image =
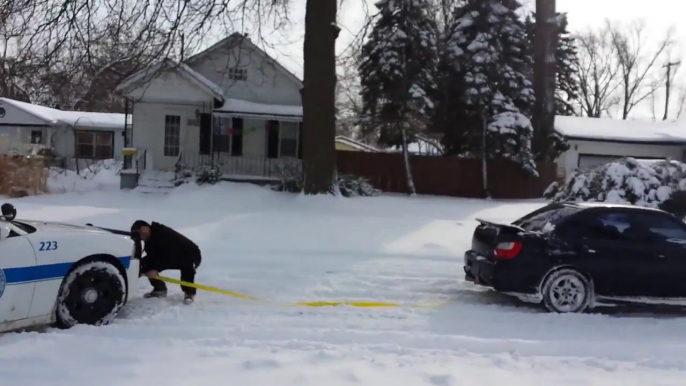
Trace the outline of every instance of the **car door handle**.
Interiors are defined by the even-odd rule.
[[[666,256],[663,254],[658,254],[660,255],[656,255],[655,257],[660,259],[664,259]]]

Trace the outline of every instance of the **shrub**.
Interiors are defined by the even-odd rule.
[[[205,165],[201,166],[196,170],[195,175],[196,184],[200,185],[208,183],[213,185],[220,181],[223,174],[222,170],[220,165]]]
[[[556,202],[576,201],[605,202],[653,207],[677,207],[677,203],[666,204],[674,192],[680,192],[686,190],[686,164],[676,161],[640,162],[632,158],[624,158],[584,172],[577,171],[563,183],[555,182],[549,186],[543,197]]]
[[[0,156],[0,195],[6,195],[14,198],[40,194],[48,192],[47,184],[48,170],[41,160],[34,160],[24,157],[18,157]]]
[[[360,177],[349,175],[339,175],[338,180],[339,190],[344,197],[365,196],[377,196],[380,194],[380,190],[374,188],[367,179]]]

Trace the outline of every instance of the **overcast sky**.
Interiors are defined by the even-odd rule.
[[[567,12],[570,30],[575,31],[593,27],[601,27],[606,19],[627,23],[639,19],[646,21],[648,37],[653,43],[665,34],[670,25],[676,28],[677,44],[672,52],[675,59],[681,58],[686,46],[686,26],[681,31],[679,24],[686,15],[686,0],[557,0],[558,11]],[[299,77],[303,76],[302,55],[304,28],[305,0],[290,0],[292,27],[266,37],[273,48],[267,48],[268,52]],[[342,6],[339,10],[339,23],[343,29],[336,44],[338,53],[345,49],[364,24],[366,17],[365,8],[370,13],[375,13],[374,0],[343,0]],[[533,9],[534,0],[523,0],[524,5]],[[680,73],[686,81],[686,67]],[[640,115],[647,114],[645,106]]]

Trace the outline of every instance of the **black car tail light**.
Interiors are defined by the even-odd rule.
[[[496,258],[501,259],[512,259],[516,257],[520,252],[522,248],[522,243],[518,241],[512,241],[510,242],[502,242],[498,244],[495,248],[495,254]]]

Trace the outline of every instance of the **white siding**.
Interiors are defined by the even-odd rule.
[[[274,64],[269,63],[264,55],[257,50],[223,47],[215,50],[199,57],[192,63],[188,63],[191,68],[209,80],[221,87],[224,92],[225,97],[239,99],[260,103],[301,106],[300,86],[290,77],[277,70]],[[236,67],[248,70],[247,81],[229,79],[229,69]]]
[[[32,125],[45,126],[50,123],[42,119],[36,117],[22,110],[17,108],[13,105],[0,101],[0,107],[5,110],[5,115],[2,117],[0,117],[0,126],[17,125]]]
[[[569,176],[575,171],[579,163],[579,155],[617,156],[617,158],[626,157],[665,158],[669,157],[676,160],[682,161],[683,152],[686,148],[686,145],[673,145],[635,144],[569,140],[570,149],[561,155],[557,162],[558,164],[558,171],[560,175]]]
[[[210,94],[189,80],[180,75],[176,70],[170,70],[157,76],[149,82],[134,90],[126,94],[136,102],[161,103],[201,105],[204,103],[208,106],[211,106],[213,98]],[[134,106],[134,113],[136,112],[137,106]]]
[[[152,163],[154,169],[169,171],[173,171],[178,157],[164,156],[164,135],[165,115],[177,115],[181,117],[180,138],[180,152],[186,151],[199,152],[199,119],[196,120],[196,110],[202,111],[202,106],[182,105],[166,105],[158,104],[136,103],[134,108],[133,119],[133,147],[146,151],[152,155]]]
[[[7,154],[13,151],[23,153],[23,148],[27,145],[31,143],[31,135],[32,131],[42,131],[42,142],[39,144],[46,145],[50,145],[50,140],[49,136],[51,131],[47,126],[41,127],[4,126],[0,126],[0,154]]]

